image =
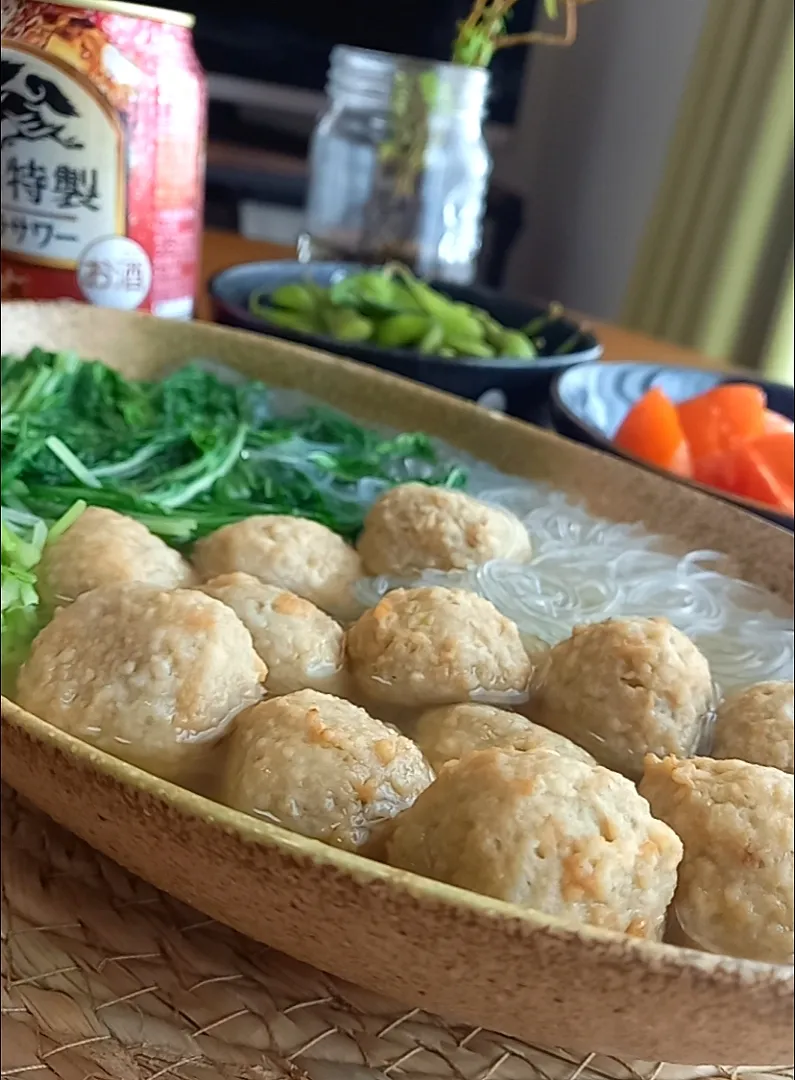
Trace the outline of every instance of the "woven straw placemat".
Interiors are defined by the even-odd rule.
[[[709,1077],[792,1077],[792,1070],[670,1066],[579,1055],[533,1046],[480,1029],[457,1028],[417,1009],[410,1011],[294,961],[209,920],[137,879],[26,805],[11,790],[2,789],[2,904],[3,926],[2,1016],[2,1076],[34,1080],[499,1080],[704,1080]]]

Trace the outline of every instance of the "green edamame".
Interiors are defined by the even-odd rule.
[[[537,351],[530,339],[523,333],[517,330],[504,330],[497,341],[493,343],[497,355],[514,358],[532,359],[537,357]]]
[[[390,316],[381,322],[377,328],[375,337],[378,344],[386,348],[406,348],[418,343],[430,329],[431,321],[426,314],[403,313]]]
[[[305,312],[276,308],[264,308],[256,312],[262,319],[276,326],[306,334],[316,333],[318,329],[316,320]]]
[[[439,322],[432,322],[419,343],[418,351],[425,355],[438,355],[441,348],[444,347],[445,335],[445,329]]]
[[[487,344],[498,349],[503,334],[505,333],[505,328],[495,319],[486,312],[477,311],[476,316],[483,329],[483,335]]]
[[[327,296],[333,306],[344,306],[354,308],[364,313],[368,309],[378,312],[389,313],[396,313],[404,308],[400,303],[395,281],[379,272],[372,271],[349,276],[331,286]]]
[[[556,303],[521,329],[504,326],[489,312],[452,299],[416,277],[401,264],[389,264],[382,268],[366,270],[347,276],[325,288],[311,279],[285,284],[270,294],[258,290],[249,297],[249,311],[275,326],[306,334],[324,334],[343,342],[372,342],[384,348],[415,350],[425,355],[449,359],[508,357],[530,361],[547,350],[540,332],[563,316],[563,309]],[[566,352],[575,347],[580,335],[574,334],[556,352]]]
[[[325,330],[333,337],[343,341],[367,341],[372,335],[374,325],[371,320],[348,308],[333,308],[329,306],[323,311],[322,320]]]
[[[310,289],[304,285],[295,283],[286,284],[275,290],[270,297],[270,301],[275,307],[300,312],[312,312],[316,306],[316,300]]]
[[[439,321],[444,327],[447,334],[463,338],[483,341],[485,334],[485,328],[483,324],[465,304],[451,304],[443,317],[439,317]]]
[[[444,342],[454,349],[461,358],[493,358],[495,354],[494,349],[481,339],[474,337],[469,337],[447,334]]]
[[[400,270],[401,279],[406,289],[423,311],[443,327],[446,335],[460,336],[467,339],[483,339],[483,329],[472,308],[466,304],[454,302],[425,283],[413,277],[406,270]]]

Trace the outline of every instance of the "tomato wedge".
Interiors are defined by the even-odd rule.
[[[749,384],[737,383],[721,385],[680,404],[677,410],[682,430],[694,462],[727,451],[739,443],[750,441],[765,433],[766,394],[760,387]]]
[[[637,401],[628,412],[613,441],[618,448],[646,462],[684,477],[690,477],[692,473],[690,454],[675,405],[660,388],[652,388]]]
[[[616,447],[652,465],[727,493],[761,503],[791,515],[795,500],[793,480],[793,460],[795,452],[795,425],[786,417],[768,408],[765,391],[757,385],[746,383],[725,383],[676,406],[661,388],[652,388],[629,410],[614,439]]]
[[[765,434],[783,433],[795,431],[795,424],[787,417],[770,409],[766,409],[764,415],[764,430]]]
[[[738,444],[726,451],[699,459],[694,462],[694,477],[700,482],[724,491],[768,505],[790,515],[795,511],[795,485],[793,477],[795,456],[795,434],[791,431],[766,434],[748,442]]]

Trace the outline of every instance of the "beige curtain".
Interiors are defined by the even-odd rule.
[[[772,379],[793,384],[795,380],[795,267],[791,256],[788,271],[782,288],[777,311],[770,331],[764,358],[763,369]]]
[[[712,0],[669,154],[668,163],[628,292],[623,316],[626,325],[696,348],[717,359],[772,370],[791,381],[792,352],[785,342],[788,317],[791,336],[793,290],[793,93],[795,8],[792,0]]]

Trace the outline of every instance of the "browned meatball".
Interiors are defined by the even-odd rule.
[[[197,542],[193,554],[194,564],[203,580],[235,572],[247,573],[265,583],[294,593],[308,600],[335,617],[344,621],[356,615],[361,609],[354,596],[354,586],[363,573],[359,556],[343,539],[324,526],[313,521],[296,517],[275,515],[258,515],[224,527]]]
[[[537,671],[531,687],[529,715],[543,726],[561,733],[587,749],[601,764],[639,780],[646,752],[690,756],[700,744],[713,702],[713,687],[707,660],[690,640],[665,618],[623,618],[577,627],[570,638],[550,649]]]
[[[359,849],[370,840],[374,829],[408,807],[434,776],[416,745],[348,701],[308,689],[261,703],[240,716],[232,733],[224,781],[224,800],[230,805],[249,814],[343,848]]]
[[[84,593],[101,585],[137,581],[164,589],[188,586],[194,581],[193,571],[183,557],[134,519],[105,508],[87,507],[70,527],[54,542],[45,546],[38,568],[38,576],[42,598],[49,605],[68,603]]]
[[[625,777],[550,750],[518,751],[492,749],[473,752],[444,766],[435,781],[396,822],[386,841],[387,859],[392,865],[563,919],[656,939],[661,937],[665,914],[676,886],[676,869],[682,855],[682,845],[673,831],[651,815],[648,804]]]
[[[429,568],[444,570],[466,569],[493,559],[525,560],[532,552],[527,531],[518,519],[508,512],[488,505],[464,493],[417,483],[399,485],[383,494],[369,511],[357,546],[366,570],[371,574],[403,575]]]
[[[256,650],[268,667],[266,690],[272,694],[284,694],[307,688],[321,690],[327,693],[344,693],[346,683],[344,669],[344,633],[339,624],[309,601],[287,591],[265,584],[248,574],[234,573],[213,579],[202,587],[202,591],[220,600],[232,608],[250,632]]]
[[[713,755],[717,758],[731,758],[774,767],[793,774],[795,749],[795,724],[793,716],[793,682],[777,681],[756,684],[728,695],[717,710],[714,737]]]
[[[484,704],[466,703],[435,708],[423,712],[417,721],[412,733],[417,743],[435,770],[439,771],[446,762],[459,759],[471,751],[492,748],[523,750],[549,749],[591,764],[597,764],[592,756],[565,737],[533,723],[520,714]]]
[[[793,777],[775,769],[735,760],[656,758],[649,755],[640,789],[655,813],[678,833],[685,846],[674,905],[678,926],[674,935],[684,935],[684,943],[712,952],[773,963],[792,964],[794,936]]]
[[[213,747],[237,712],[260,699],[267,669],[254,650],[249,633],[231,609],[219,601],[192,590],[162,591],[142,584],[130,583],[97,587],[60,610],[36,638],[18,677],[17,696],[21,706],[65,731],[154,774],[190,785],[205,770]]]
[[[407,707],[463,702],[482,695],[522,701],[532,668],[515,624],[504,616],[487,600],[461,589],[430,588],[397,589],[384,596],[377,606],[361,616],[348,632],[347,651],[350,673],[364,696],[386,704]]]

